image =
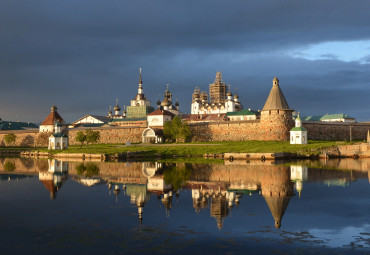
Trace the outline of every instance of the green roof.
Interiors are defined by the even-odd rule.
[[[234,112],[230,112],[226,113],[226,116],[238,116],[243,115],[241,116],[248,115],[258,115],[258,111],[251,110],[245,109],[240,111]]]
[[[295,127],[290,130],[291,131],[306,131],[308,130],[302,127]]]
[[[343,113],[338,113],[340,114],[333,114],[319,115],[309,116],[304,119],[304,120],[309,121],[320,121],[324,120],[339,119],[343,118],[344,119],[356,119],[348,115]]]
[[[354,119],[354,118],[347,115],[348,114],[341,113],[339,114],[334,114],[328,115],[330,114],[324,115],[321,119],[321,120],[334,119],[344,118],[346,119],[351,118],[349,119]]]

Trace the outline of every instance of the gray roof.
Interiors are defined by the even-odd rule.
[[[7,121],[0,120],[0,130],[21,130],[32,129],[36,129],[39,127],[35,124],[27,122],[23,122]]]
[[[83,117],[73,122],[73,124],[87,117],[88,116],[90,116],[98,120],[104,122],[102,123],[106,123],[110,122],[111,118],[109,117],[103,116],[93,115],[87,114],[89,115],[86,115]],[[93,124],[91,123],[79,123],[82,124]]]
[[[264,112],[266,110],[290,110],[290,109],[282,91],[277,80],[277,83],[274,82],[271,90],[267,100],[263,108]]]

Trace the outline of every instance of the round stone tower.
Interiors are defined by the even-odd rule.
[[[261,140],[275,140],[280,141],[289,140],[290,136],[290,129],[294,127],[294,122],[292,116],[293,110],[289,108],[288,104],[281,89],[280,90],[279,81],[276,77],[273,80],[273,85],[267,100],[261,112],[260,122],[261,134]]]

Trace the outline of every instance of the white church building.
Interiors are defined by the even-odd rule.
[[[298,113],[298,115],[295,121],[295,127],[290,130],[290,144],[307,144],[307,128],[306,130],[303,126],[302,128],[302,122]]]

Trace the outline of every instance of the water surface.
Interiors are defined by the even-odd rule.
[[[268,161],[230,162],[210,164],[141,162],[75,162],[11,158],[1,158],[0,166],[0,254],[18,254],[22,252],[40,254],[88,253],[93,254],[141,253],[160,254],[189,254],[370,254],[370,190],[369,179],[370,161],[348,160],[288,162],[276,164]]]

